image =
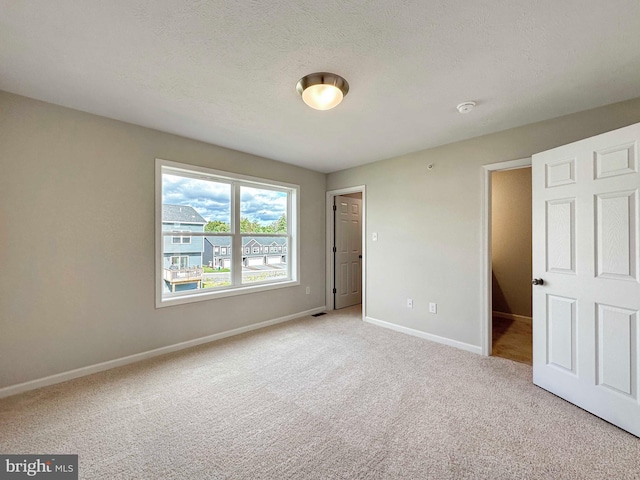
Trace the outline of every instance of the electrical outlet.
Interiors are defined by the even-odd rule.
[[[306,289],[306,293],[308,296],[311,292],[311,290],[310,286],[307,286]]]
[[[412,309],[413,307],[413,300],[411,299],[407,299],[407,308]]]
[[[372,241],[376,242],[378,239],[378,234],[377,232],[373,232],[372,235]]]
[[[432,302],[430,302],[429,305],[429,313],[437,314],[437,304]]]

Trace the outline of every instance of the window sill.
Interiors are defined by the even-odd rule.
[[[271,290],[296,286],[301,284],[296,280],[288,280],[275,283],[241,286],[224,290],[206,291],[200,293],[180,294],[170,294],[168,297],[161,294],[156,298],[156,308],[166,307],[221,298],[246,294],[255,293]]]

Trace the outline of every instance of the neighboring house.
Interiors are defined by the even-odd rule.
[[[230,268],[231,262],[231,237],[213,236],[204,236],[203,265],[215,268]]]
[[[202,272],[201,267],[203,263],[202,255],[204,242],[202,236],[191,236],[188,232],[204,232],[204,227],[207,222],[196,210],[189,206],[163,204],[162,221],[163,231],[169,233],[164,238],[163,252],[165,273],[164,277],[168,287],[173,291],[189,288],[197,288],[200,284]]]
[[[246,267],[260,265],[286,263],[287,243],[287,239],[283,237],[243,237],[243,257],[242,264]],[[203,264],[215,268],[229,268],[231,261],[231,238],[219,236],[204,236],[204,243]]]
[[[204,227],[207,222],[196,210],[189,206],[163,204],[162,222],[164,231],[171,233],[164,236],[164,247],[163,252],[165,268],[185,268],[202,266],[203,237],[193,237],[187,234],[191,232],[204,232]]]

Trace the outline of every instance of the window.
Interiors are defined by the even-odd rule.
[[[174,244],[191,244],[191,237],[189,236],[172,236],[172,239],[171,243]],[[174,230],[174,234],[177,233],[181,233],[179,232]]]
[[[298,223],[297,212],[299,197],[299,186],[197,167],[157,159],[156,164],[156,242],[157,272],[156,303],[158,307],[290,286],[298,284]],[[278,245],[277,250],[284,254],[273,263],[264,264],[264,257],[249,257],[243,261],[242,253],[261,253],[261,242]],[[168,270],[187,269],[188,275],[170,275]],[[276,247],[264,246],[264,252],[276,252]],[[226,257],[217,261],[214,257],[219,253]]]
[[[188,268],[189,264],[187,256],[172,256],[171,259],[171,267],[175,269],[177,268],[181,269]]]

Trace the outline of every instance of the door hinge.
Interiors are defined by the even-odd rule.
[[[337,249],[334,245],[333,250],[333,252],[336,253],[337,251]]]
[[[336,294],[337,292],[336,288],[333,288],[333,293]]]
[[[337,206],[335,205],[333,205],[333,211],[336,211],[337,210]]]

